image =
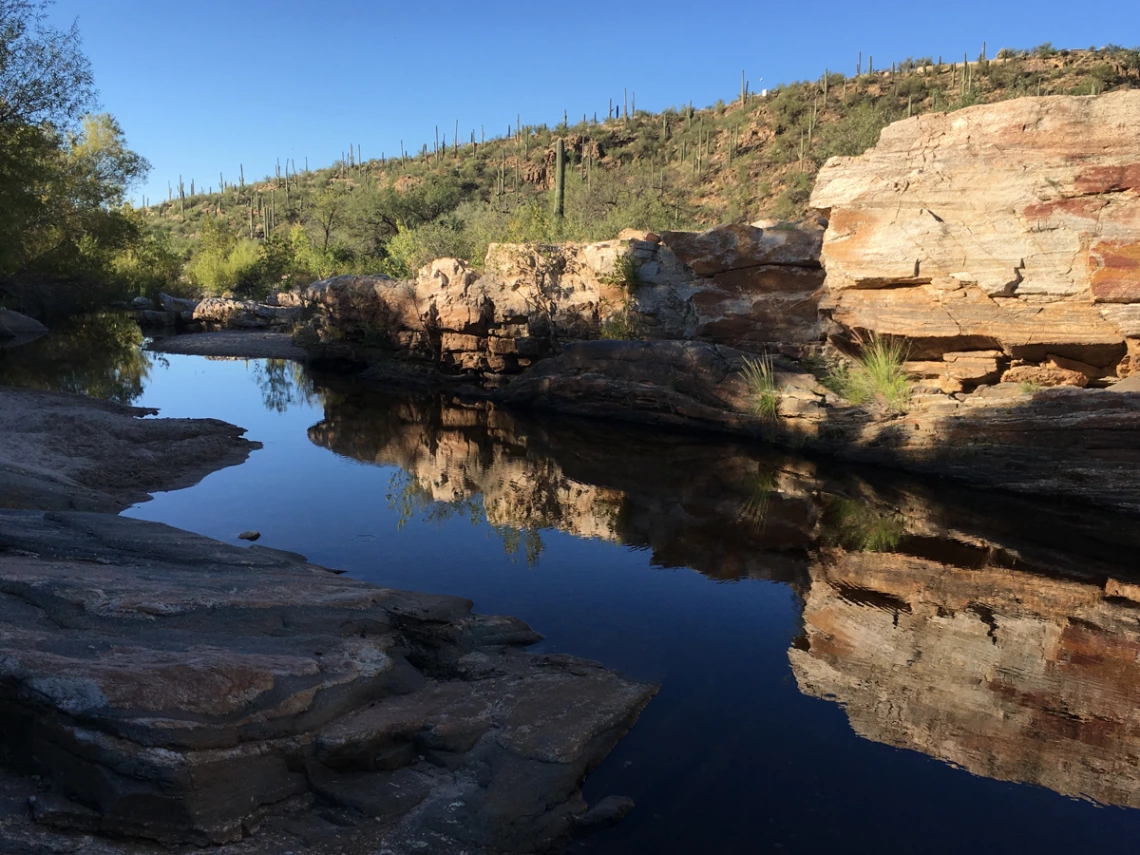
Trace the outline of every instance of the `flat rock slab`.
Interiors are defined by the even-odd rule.
[[[7,768],[41,776],[7,782],[18,794],[0,823],[0,851],[150,852],[155,846],[213,845],[228,853],[426,851],[544,851],[568,837],[587,808],[579,790],[585,777],[629,729],[657,687],[621,677],[598,665],[571,657],[532,655],[520,649],[542,637],[516,619],[472,614],[469,600],[386,589],[356,581],[277,550],[232,546],[159,524],[96,513],[7,510],[0,512],[0,757]],[[248,836],[265,825],[264,838]]]
[[[191,486],[214,470],[243,462],[260,444],[243,438],[244,429],[214,419],[143,419],[157,411],[74,395],[0,386],[0,506],[60,510],[118,511],[149,498],[149,493]]]
[[[293,343],[290,333],[251,329],[247,330],[229,330],[213,332],[191,333],[155,339],[147,346],[150,351],[162,353],[227,358],[250,359],[260,358],[285,359],[304,362],[308,360],[308,353]]]

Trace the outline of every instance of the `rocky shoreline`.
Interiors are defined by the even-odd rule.
[[[822,170],[810,203],[819,218],[796,226],[776,223],[722,226],[702,234],[629,232],[610,242],[553,246],[492,245],[480,270],[456,259],[437,259],[407,282],[380,276],[340,276],[273,298],[269,306],[214,299],[192,313],[204,323],[239,328],[277,324],[287,315],[295,320],[295,339],[310,360],[348,361],[368,366],[361,376],[381,384],[444,388],[499,404],[746,435],[789,446],[1020,493],[1067,499],[1140,514],[1140,381],[1135,377],[1140,343],[1140,167],[1134,145],[1140,130],[1140,92],[1126,91],[1098,97],[1027,98],[898,121],[862,156],[832,159]],[[903,356],[898,369],[909,378],[905,406],[874,394],[857,404],[837,394],[836,373],[848,370],[875,341],[896,342]],[[771,358],[767,411],[745,369]]]
[[[516,619],[473,614],[469,600],[376,588],[272,549],[234,547],[162,525],[112,515],[152,491],[191,484],[219,467],[239,463],[258,445],[243,438],[241,429],[213,420],[139,419],[151,411],[66,395],[0,388],[0,429],[6,438],[0,463],[5,509],[0,511],[0,722],[0,761],[0,850],[84,854],[187,852],[207,844],[228,855],[275,853],[547,851],[579,833],[621,818],[630,803],[610,798],[589,809],[580,795],[583,780],[633,724],[657,689],[572,657],[525,653],[541,636]]]

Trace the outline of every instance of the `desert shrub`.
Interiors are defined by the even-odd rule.
[[[261,251],[260,246],[255,242],[245,238],[238,238],[223,220],[206,216],[201,229],[199,250],[186,265],[185,272],[190,282],[202,292],[216,295],[250,286],[257,280]]]
[[[643,326],[638,315],[627,306],[621,310],[612,314],[601,323],[599,335],[602,339],[609,340],[631,341],[641,339],[644,334]]]
[[[598,278],[604,284],[620,287],[629,293],[635,292],[641,283],[637,262],[630,255],[619,255],[615,261],[613,272]]]
[[[856,105],[837,123],[821,125],[818,129],[813,152],[817,161],[821,164],[832,156],[844,156],[859,155],[876,144],[883,128],[895,118],[887,104],[864,101]]]
[[[391,275],[407,278],[414,276],[419,269],[436,258],[451,257],[470,260],[473,253],[473,246],[463,222],[453,217],[446,217],[419,227],[401,230],[387,243],[387,249]]]
[[[776,199],[772,212],[777,219],[788,220],[798,218],[803,212],[804,207],[809,200],[812,188],[812,177],[807,173],[795,173],[790,178],[787,186]]]

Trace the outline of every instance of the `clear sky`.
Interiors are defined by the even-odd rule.
[[[332,164],[351,143],[360,145],[365,160],[432,142],[437,124],[450,141],[458,118],[461,141],[485,125],[487,136],[503,134],[519,113],[523,122],[556,124],[567,109],[572,122],[621,100],[623,87],[635,92],[638,108],[654,110],[690,102],[701,107],[737,96],[743,68],[754,89],[821,75],[826,68],[853,74],[859,51],[880,67],[908,57],[975,58],[986,41],[990,56],[1003,46],[1028,48],[1049,40],[1060,48],[1140,44],[1140,1],[1112,0],[1081,4],[1056,0],[956,0],[942,3],[861,1],[760,3],[743,0],[625,3],[583,2],[369,2],[365,0],[58,0],[51,14],[62,25],[77,18],[104,109],[118,116],[131,146],[154,164],[149,182],[134,193],[158,201],[179,178],[216,188],[221,171],[230,182],[244,163],[246,180],[271,173],[277,157],[316,167]]]

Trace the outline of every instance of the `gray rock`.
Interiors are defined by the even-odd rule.
[[[193,312],[200,301],[192,299],[174,297],[164,293],[159,293],[159,302],[165,311],[179,313],[187,311]]]
[[[261,536],[259,531],[253,530],[247,530],[242,532],[238,536],[238,538],[243,540],[254,541],[258,540]]]
[[[40,807],[35,821],[66,831],[85,830],[170,844],[222,845],[238,841],[278,806],[308,792],[346,812],[389,820],[392,851],[415,851],[434,835],[493,850],[543,851],[572,833],[574,817],[583,812],[581,781],[627,731],[656,689],[573,657],[528,655],[518,647],[538,637],[519,621],[472,615],[470,601],[377,588],[268,550],[242,549],[158,524],[101,514],[0,510],[0,728],[11,765],[37,773],[62,798]],[[463,818],[461,828],[439,823],[450,814]],[[322,821],[306,814],[306,828],[318,829]],[[469,656],[487,666],[468,669]],[[467,794],[456,807],[457,785]]]
[[[154,308],[154,302],[145,296],[138,296],[133,299],[130,304],[133,309],[142,310],[150,310]]]
[[[1129,377],[1119,381],[1107,387],[1107,390],[1120,393],[1129,392],[1140,392],[1140,374]]]
[[[157,411],[79,396],[0,386],[0,491],[7,507],[117,511],[148,498],[151,492],[190,486],[217,469],[242,462],[259,445],[242,438],[243,429],[212,419],[141,419]]]
[[[40,322],[25,315],[9,310],[0,308],[0,340],[13,339],[20,339],[36,337],[47,333],[48,329]]]

